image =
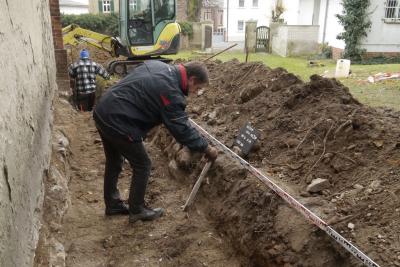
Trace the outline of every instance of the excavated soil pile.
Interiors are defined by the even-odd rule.
[[[389,110],[373,109],[360,104],[338,80],[325,79],[314,74],[307,83],[283,69],[271,69],[260,63],[242,63],[231,61],[226,63],[216,62],[208,63],[211,79],[209,87],[190,98],[188,109],[191,117],[222,142],[232,148],[239,129],[248,122],[261,133],[259,141],[246,160],[271,176],[275,181],[378,263],[382,266],[400,266],[400,183],[400,113]],[[209,183],[203,186],[203,201],[207,203],[210,217],[217,221],[217,229],[232,241],[233,246],[256,266],[329,266],[355,266],[360,263],[320,230],[306,222],[302,216],[290,208],[264,185],[229,159],[221,155],[209,175]],[[179,145],[174,145],[171,138],[164,131],[157,143],[166,151],[171,150],[169,170],[174,177],[188,176],[189,171],[198,174],[200,166],[192,167],[194,160],[186,159],[185,153]],[[318,185],[309,185],[317,179],[322,179]]]
[[[86,44],[83,43],[76,46],[69,46],[69,51],[68,55],[69,59],[69,62],[74,62],[74,61],[79,59],[80,51],[83,49],[87,49],[89,52],[91,60],[92,59],[98,63],[103,64],[105,67],[109,61],[116,60],[111,57],[111,56],[107,51],[103,51],[101,50]]]

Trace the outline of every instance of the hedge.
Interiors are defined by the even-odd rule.
[[[181,30],[182,34],[187,36],[191,38],[193,34],[193,26],[192,22],[188,21],[180,21],[178,22],[181,28]]]
[[[119,36],[119,18],[118,14],[91,14],[71,15],[61,14],[61,18],[62,28],[71,24],[76,24],[83,28],[100,33],[113,36]]]

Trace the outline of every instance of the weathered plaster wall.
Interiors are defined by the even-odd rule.
[[[298,56],[312,54],[317,53],[318,49],[318,34],[319,26],[309,25],[286,25],[273,25],[272,36],[272,52],[285,57],[288,56]]]
[[[56,75],[54,51],[48,0],[0,0],[0,59],[0,67],[1,71],[0,80],[0,266],[32,266],[33,257],[38,237],[38,231],[40,226],[39,219],[43,198],[42,181],[49,167],[52,114],[51,110],[53,95],[56,88]]]

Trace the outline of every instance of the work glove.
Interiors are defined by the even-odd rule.
[[[218,156],[218,150],[215,148],[209,145],[206,150],[205,153],[205,157],[210,161],[215,161]]]

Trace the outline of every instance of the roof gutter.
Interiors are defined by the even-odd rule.
[[[327,21],[328,16],[329,4],[329,0],[326,0],[325,18],[324,19],[324,27],[322,40],[322,44],[326,43],[325,42],[326,35]]]

